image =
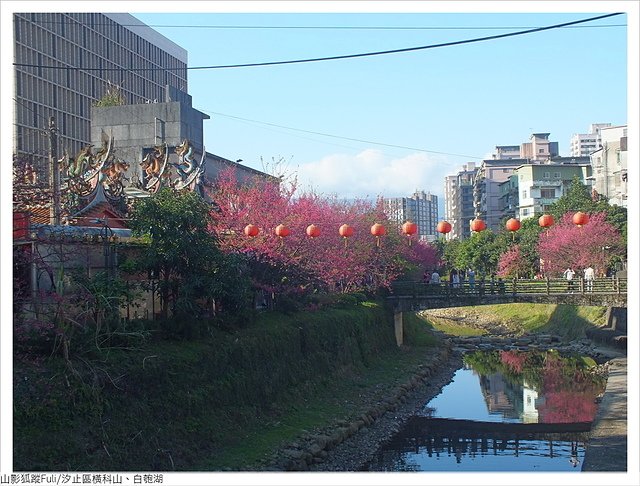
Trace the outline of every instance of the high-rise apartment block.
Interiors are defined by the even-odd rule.
[[[49,127],[50,116],[55,119],[57,131],[57,154],[59,158],[65,150],[72,157],[91,142],[90,123],[91,107],[106,94],[110,86],[115,86],[127,104],[162,102],[183,100],[187,92],[187,51],[130,15],[114,13],[15,13],[14,18],[15,101],[14,151],[17,155],[29,157],[39,177],[47,177],[50,148],[49,139],[41,134]]]
[[[473,185],[476,172],[475,162],[470,162],[463,165],[463,169],[456,174],[446,177],[445,182],[445,218],[451,225],[451,230],[447,235],[447,239],[452,239],[457,238],[462,239],[470,237],[470,221],[475,217],[473,194]]]
[[[432,241],[436,239],[436,229],[438,221],[438,205],[437,196],[423,191],[416,191],[413,195],[409,197],[389,198],[385,199],[385,211],[389,218],[400,225],[406,221],[411,221],[417,224],[418,228],[418,235],[419,239],[427,241]]]
[[[600,123],[596,124],[591,124],[587,134],[574,134],[571,139],[570,144],[570,156],[589,156],[601,147],[601,130],[604,128],[611,127],[611,123]]]

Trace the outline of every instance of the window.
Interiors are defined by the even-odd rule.
[[[560,179],[561,177],[561,173],[559,172],[554,172],[554,178]]]
[[[541,198],[546,199],[550,199],[555,198],[555,188],[541,188]]]
[[[522,192],[522,198],[525,199],[527,198],[527,192],[528,191],[524,190]]]
[[[543,174],[543,178],[547,179],[550,178],[550,172],[544,172]]]

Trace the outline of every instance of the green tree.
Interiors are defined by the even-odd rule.
[[[162,317],[167,318],[170,308],[174,315],[195,315],[202,307],[203,302],[219,296],[223,293],[222,281],[217,276],[226,266],[223,255],[219,250],[216,236],[209,231],[211,206],[194,192],[178,192],[166,188],[151,197],[138,200],[133,208],[131,226],[133,235],[146,238],[147,246],[140,252],[135,262],[138,270],[146,271],[159,281],[159,290],[162,302]]]
[[[488,230],[472,233],[471,237],[460,242],[455,259],[454,264],[455,268],[472,268],[481,275],[489,275],[496,272],[499,259],[502,252],[507,249],[504,246],[505,238],[498,238],[496,234]]]
[[[575,175],[567,190],[566,194],[561,197],[550,206],[549,211],[554,217],[556,221],[560,220],[565,213],[570,212],[575,212],[580,211],[589,213],[597,210],[597,203],[593,201],[589,188]]]

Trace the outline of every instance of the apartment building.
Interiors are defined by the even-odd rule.
[[[601,129],[611,127],[612,123],[599,123],[590,125],[588,133],[584,134],[574,134],[570,141],[570,156],[589,156],[601,147]]]
[[[516,185],[518,200],[515,215],[518,219],[523,220],[548,211],[550,205],[566,194],[575,176],[587,185],[591,172],[591,164],[567,164],[551,163],[549,164],[528,164],[517,167],[514,172],[511,183]]]
[[[385,211],[390,219],[400,225],[409,220],[417,224],[418,228],[418,238],[427,241],[432,241],[436,239],[437,235],[436,229],[438,221],[438,203],[437,196],[423,191],[417,191],[409,197],[389,198],[385,199]]]
[[[469,237],[471,233],[469,223],[474,218],[475,214],[473,192],[474,179],[476,174],[476,167],[473,161],[463,165],[463,169],[456,174],[445,177],[445,218],[451,225],[451,231],[447,235],[447,239],[464,239]]]
[[[627,207],[627,125],[622,126],[606,127],[601,128],[601,147],[591,154],[591,163],[593,170],[592,178],[594,191],[608,198],[610,204]]]

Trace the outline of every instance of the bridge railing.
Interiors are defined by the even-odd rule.
[[[578,277],[570,282],[562,278],[528,279],[517,279],[505,280],[501,279],[483,280],[478,280],[472,283],[465,281],[455,285],[445,280],[439,284],[435,284],[411,281],[397,281],[392,284],[392,294],[396,296],[418,297],[435,296],[460,295],[515,294],[555,295],[560,294],[627,294],[627,278],[608,277],[606,278],[597,278],[590,282]]]

